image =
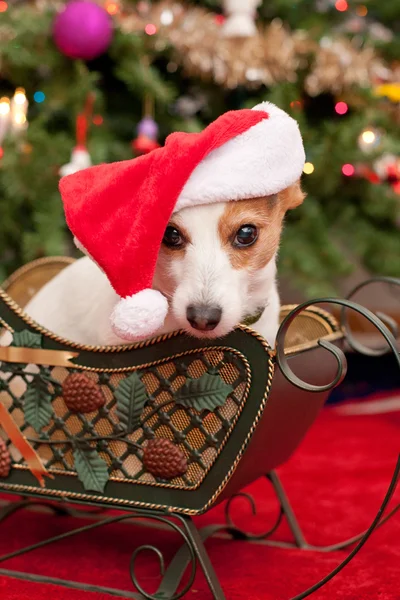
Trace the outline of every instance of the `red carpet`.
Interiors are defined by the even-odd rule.
[[[331,544],[358,533],[369,526],[383,498],[395,465],[400,446],[400,411],[392,411],[385,414],[342,416],[334,409],[326,409],[295,456],[280,471],[281,478],[309,542],[315,544]],[[299,593],[324,576],[344,558],[348,550],[327,554],[272,547],[262,543],[234,542],[227,539],[213,538],[206,544],[228,600],[286,600]],[[45,574],[60,578],[72,577],[76,580],[111,587],[118,587],[133,591],[128,573],[131,552],[140,544],[155,544],[169,556],[167,548],[176,547],[177,541],[172,533],[117,524],[60,543],[0,565],[4,568]],[[373,535],[353,561],[332,581],[311,597],[317,600],[400,600],[400,515],[399,511],[392,519]],[[39,540],[47,535],[61,533],[69,527],[82,525],[85,521],[25,511],[5,521],[0,530],[0,554]],[[69,590],[58,586],[30,583],[7,577],[0,577],[0,598],[6,600],[112,600],[110,595]],[[250,510],[243,500],[237,500],[235,512],[238,524],[261,531],[274,521],[276,506],[267,483],[260,480],[248,489],[256,497],[259,514],[257,518],[249,517]],[[157,583],[157,565],[145,555],[140,560],[141,583],[151,592]],[[194,587],[184,598],[206,600],[211,597],[202,575],[198,575]],[[220,522],[224,507],[218,507],[197,519],[198,525]],[[275,535],[275,539],[290,540],[288,530],[283,524]],[[400,500],[400,490],[396,491],[391,507]]]

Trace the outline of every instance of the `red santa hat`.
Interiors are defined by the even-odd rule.
[[[200,133],[173,133],[167,138],[164,146],[136,159],[91,167],[60,179],[60,187],[67,223],[79,248],[92,258],[104,272],[120,299],[111,316],[112,328],[118,336],[129,341],[135,341],[151,336],[162,326],[168,311],[168,300],[159,292],[151,288],[158,256],[165,230],[172,214],[186,207],[224,201],[232,201],[276,194],[298,180],[301,175],[305,158],[301,135],[296,121],[283,111],[272,104],[265,102],[253,108],[227,112],[212,123]]]

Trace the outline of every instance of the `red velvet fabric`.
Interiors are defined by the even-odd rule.
[[[151,287],[157,258],[164,233],[178,198],[186,182],[195,168],[209,153],[268,117],[267,112],[245,109],[238,111],[230,111],[221,116],[200,133],[173,133],[168,137],[164,146],[136,159],[92,167],[61,179],[60,187],[67,223],[73,234],[88,253],[105,272],[118,295],[124,298]]]
[[[333,543],[360,532],[369,526],[384,496],[399,451],[400,412],[383,415],[342,417],[330,408],[323,412],[297,453],[280,471],[281,478],[309,542],[316,544]],[[227,539],[213,538],[206,545],[228,600],[287,600],[307,588],[334,568],[347,554],[347,550],[328,554],[272,547],[261,543],[235,542]],[[107,527],[12,560],[0,567],[46,574],[62,578],[72,577],[80,581],[132,590],[128,570],[131,553],[140,544],[157,544],[167,557],[179,543],[173,533],[119,524]],[[376,532],[357,556],[336,578],[311,597],[316,600],[398,600],[400,596],[400,513]],[[42,539],[47,535],[60,533],[85,522],[25,511],[5,522],[0,528],[0,554]],[[7,600],[112,600],[110,595],[67,590],[61,587],[29,583],[6,577],[0,577],[0,598]],[[276,516],[276,505],[267,482],[258,481],[247,490],[255,497],[259,513],[257,518],[251,517],[249,507],[244,500],[237,500],[233,512],[236,522],[255,531],[267,529]],[[156,560],[145,554],[140,561],[141,583],[150,591],[155,589],[158,578]],[[193,588],[184,598],[196,600],[208,600],[210,595],[203,577],[199,574]],[[195,520],[199,526],[222,521],[223,506],[219,506]],[[274,538],[290,541],[288,527],[282,525]],[[391,505],[400,500],[399,489]]]

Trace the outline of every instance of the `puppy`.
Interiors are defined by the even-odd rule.
[[[169,310],[163,326],[154,336],[181,329],[198,338],[215,338],[225,336],[246,318],[261,314],[253,327],[273,346],[278,326],[280,304],[276,281],[276,258],[285,212],[302,204],[305,195],[297,182],[276,195],[268,197],[201,205],[184,209],[174,214],[165,232],[153,280],[153,288],[161,292],[168,300]],[[113,332],[108,318],[119,299],[105,275],[90,258],[84,257],[66,268],[39,291],[26,307],[26,312],[40,324],[56,334],[75,342],[90,345],[115,345],[127,343]]]

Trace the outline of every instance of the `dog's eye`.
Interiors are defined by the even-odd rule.
[[[250,246],[256,241],[258,237],[258,233],[257,228],[253,225],[247,224],[240,227],[235,236],[233,244],[237,247],[245,247]]]
[[[179,248],[183,246],[184,242],[183,236],[176,228],[172,226],[168,226],[165,231],[163,239],[163,244],[171,248]]]

